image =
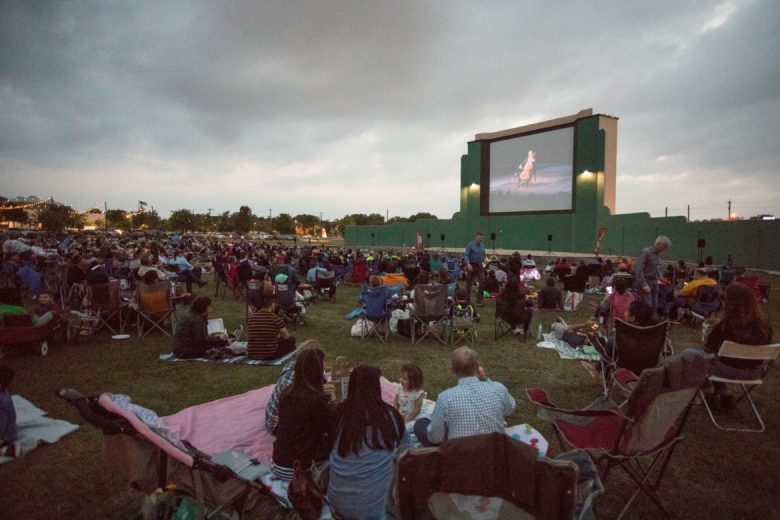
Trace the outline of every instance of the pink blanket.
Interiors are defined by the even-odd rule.
[[[160,418],[163,424],[181,438],[203,452],[213,455],[232,449],[239,450],[264,463],[270,463],[273,449],[274,436],[266,432],[264,423],[265,411],[275,385],[271,385],[256,390],[190,407],[172,415]],[[396,393],[397,385],[381,378],[382,399],[392,405]]]

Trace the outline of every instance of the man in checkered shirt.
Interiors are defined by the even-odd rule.
[[[425,446],[439,445],[443,440],[495,432],[504,432],[504,418],[514,411],[516,404],[515,400],[509,393],[503,384],[486,379],[484,370],[480,364],[477,352],[465,346],[455,350],[452,355],[452,371],[459,378],[456,386],[442,392],[439,396],[430,419],[422,418],[415,423],[414,430],[418,440]]]

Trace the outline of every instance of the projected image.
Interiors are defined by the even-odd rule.
[[[489,199],[488,198],[489,213],[518,212],[559,211],[571,210],[573,206],[573,126],[565,128],[498,141],[490,143]]]

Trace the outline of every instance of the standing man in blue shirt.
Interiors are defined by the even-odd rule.
[[[464,256],[467,263],[467,281],[466,285],[467,297],[467,302],[470,303],[473,281],[476,276],[478,282],[476,304],[478,306],[483,306],[485,275],[483,264],[486,253],[485,245],[482,243],[484,236],[483,232],[479,231],[475,234],[474,240],[468,243],[465,249]]]
[[[671,245],[671,241],[668,237],[661,235],[656,238],[653,246],[643,249],[638,257],[634,267],[635,281],[635,286],[641,300],[652,307],[654,313],[658,312],[658,277],[659,255]]]

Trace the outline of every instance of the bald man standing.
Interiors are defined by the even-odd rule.
[[[458,378],[457,386],[443,391],[439,396],[430,419],[422,418],[415,422],[414,433],[423,446],[432,446],[440,444],[443,440],[495,432],[504,432],[504,418],[514,411],[516,403],[504,385],[487,379],[484,370],[479,361],[477,352],[466,346],[456,349],[452,354],[452,371]]]

